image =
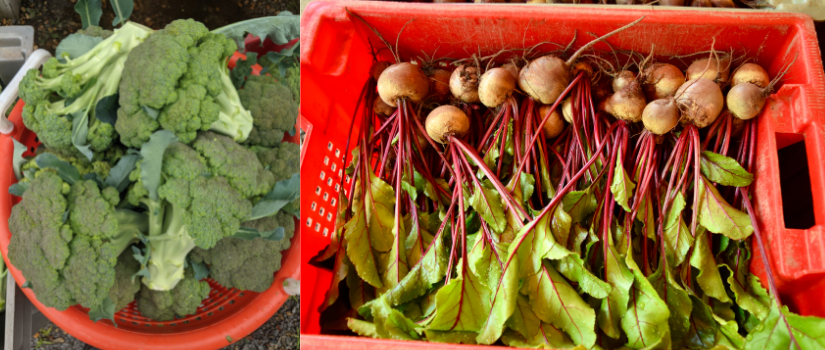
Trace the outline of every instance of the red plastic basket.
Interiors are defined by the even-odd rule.
[[[211,279],[207,280],[212,288],[210,294],[193,315],[171,321],[159,322],[141,316],[134,302],[115,314],[116,327],[108,320],[95,323],[89,320],[88,310],[77,305],[61,311],[45,306],[38,301],[31,289],[23,289],[24,293],[43,314],[60,328],[80,340],[101,349],[152,349],[161,350],[218,349],[240,340],[261,326],[281,307],[288,297],[282,286],[288,278],[301,279],[299,258],[301,242],[300,225],[296,220],[296,230],[289,249],[283,252],[281,269],[277,272],[272,286],[262,293],[226,288]],[[25,128],[21,116],[24,103],[20,100],[9,117],[15,126],[12,134],[0,136],[0,154],[4,155],[0,164],[0,188],[7,188],[16,181],[12,168],[13,137],[31,149],[25,155],[30,155],[37,143],[35,134]],[[0,250],[15,281],[22,286],[25,280],[21,272],[8,262],[7,254],[11,235],[7,227],[12,206],[20,201],[3,190],[0,196]],[[284,141],[300,143],[300,135],[291,137],[287,134]]]
[[[437,51],[440,57],[462,58],[479,51],[486,55],[504,48],[529,47],[543,41],[566,43],[578,32],[577,46],[589,40],[585,32],[603,34],[645,15],[641,23],[608,40],[615,48],[648,51],[653,43],[658,56],[667,57],[707,50],[715,36],[717,49],[747,50],[749,56],[775,76],[782,64],[800,54],[786,81],[772,98],[759,119],[756,178],[754,196],[761,227],[767,239],[770,257],[778,280],[781,297],[795,311],[805,315],[825,316],[825,305],[821,299],[825,292],[825,122],[825,77],[812,21],[808,16],[784,13],[740,10],[708,11],[659,7],[625,7],[522,5],[427,4],[368,2],[312,2],[304,11],[302,21],[302,95],[314,102],[301,107],[307,129],[305,155],[307,161],[318,166],[302,170],[302,224],[307,240],[302,249],[302,267],[304,275],[302,306],[302,347],[306,349],[335,348],[372,349],[424,347],[431,348],[469,348],[463,346],[387,341],[362,338],[320,335],[318,308],[331,281],[331,271],[308,264],[310,258],[326,247],[333,229],[336,193],[341,173],[341,158],[358,95],[367,77],[372,60],[368,38],[376,45],[382,45],[365,26],[348,15],[344,7],[361,16],[391,42],[408,21],[398,45],[404,58]],[[815,225],[807,229],[785,229],[777,150],[803,140],[807,150],[807,164],[813,201]],[[764,268],[759,257],[753,257],[751,269],[764,280]],[[600,49],[608,49],[605,44],[598,44]]]

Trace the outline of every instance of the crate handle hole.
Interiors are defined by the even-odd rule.
[[[777,152],[779,163],[781,193],[785,228],[792,229],[809,229],[815,225],[815,213],[813,205],[813,198],[807,152],[804,135],[792,133],[776,133]]]

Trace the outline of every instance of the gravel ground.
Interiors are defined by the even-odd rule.
[[[300,10],[299,0],[134,0],[135,7],[130,19],[158,30],[175,19],[193,18],[202,22],[212,30],[225,25],[247,19],[275,15],[285,10],[298,14]],[[35,49],[43,48],[52,52],[62,38],[80,29],[80,17],[74,10],[75,0],[21,0],[21,15],[19,21],[4,19],[0,20],[0,25],[32,25],[35,29]],[[114,14],[110,8],[107,0],[103,0],[103,14],[99,23],[105,28],[110,29]]]
[[[289,298],[278,312],[256,331],[235,343],[221,350],[266,350],[299,349],[300,303],[299,296],[295,298]],[[50,323],[31,338],[31,349],[48,350],[97,350],[97,349],[80,341]]]

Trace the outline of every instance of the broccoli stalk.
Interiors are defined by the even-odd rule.
[[[222,88],[222,92],[215,98],[220,108],[219,118],[208,129],[231,137],[238,142],[242,142],[246,140],[253,127],[253,118],[249,111],[242,104],[237,91],[234,86],[229,75],[227,65],[223,64],[220,73]]]
[[[153,31],[152,29],[133,22],[127,22],[123,27],[97,45],[88,52],[77,58],[71,59],[65,54],[60,58],[66,61],[61,63],[57,58],[52,58],[45,63],[43,69],[43,75],[48,78],[52,78],[69,73],[71,73],[76,76],[80,74],[80,83],[84,83],[90,79],[96,77],[104,66],[114,58],[122,54],[127,54],[144,40]]]
[[[172,290],[184,277],[185,259],[189,252],[196,247],[194,239],[189,235],[185,219],[186,212],[183,208],[167,202],[159,203],[148,199],[142,201],[149,209],[149,217],[150,225],[148,241],[151,256],[148,267],[149,276],[144,276],[143,283],[153,290],[163,291]]]

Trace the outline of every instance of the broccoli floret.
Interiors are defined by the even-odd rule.
[[[150,289],[162,291],[172,289],[183,277],[183,268],[186,255],[196,246],[206,249],[214,247],[217,242],[238,232],[242,222],[251,216],[252,205],[248,195],[244,195],[239,189],[259,188],[258,176],[271,180],[271,174],[267,175],[253,154],[227,137],[210,132],[202,132],[193,144],[196,148],[178,142],[168,146],[163,154],[161,170],[162,183],[157,188],[158,197],[155,201],[149,196],[149,192],[140,178],[146,161],[145,159],[130,176],[136,182],[127,197],[131,204],[140,203],[147,207],[150,223],[148,248],[151,253],[148,267],[150,275],[142,280]],[[241,175],[234,174],[230,177],[221,176],[223,166],[230,166],[237,163],[217,163],[218,152],[225,152],[224,156],[247,159],[234,169]],[[243,178],[244,174],[249,174],[250,178]],[[272,182],[266,182],[271,188]]]
[[[59,149],[47,147],[42,147],[38,149],[38,155],[44,153],[50,153],[55,155],[61,160],[68,162],[77,169],[81,177],[90,174],[95,174],[98,178],[103,179],[107,177],[112,166],[117,163],[125,152],[121,147],[112,147],[106,151],[101,153],[96,153],[92,160],[90,161],[76,150],[72,148],[64,149]],[[31,169],[40,170],[35,161],[36,160],[32,159],[24,165],[24,169]]]
[[[212,129],[240,140],[246,139],[251,128],[251,115],[241,105],[231,80],[228,87],[224,81],[229,79],[226,69],[226,58],[236,50],[235,42],[224,35],[210,33],[203,24],[190,19],[173,21],[164,29],[152,35],[141,45],[131,52],[125,64],[125,71],[120,87],[120,107],[115,128],[126,146],[138,148],[148,140],[152,133],[159,128],[170,130],[184,143],[189,143],[195,138],[198,131]]]
[[[298,113],[298,107],[289,88],[276,81],[272,76],[249,76],[243,89],[238,92],[244,107],[250,110],[254,126],[246,142],[247,144],[271,147],[279,144],[282,140],[285,132],[294,128]]]
[[[285,142],[274,148],[256,147],[251,148],[256,154],[263,167],[273,173],[275,182],[288,179],[300,171],[300,146],[297,144]]]
[[[196,248],[189,257],[196,262],[203,262],[210,265],[210,275],[223,286],[258,292],[263,292],[272,285],[274,278],[274,273],[281,268],[281,251],[288,249],[295,229],[294,219],[291,215],[280,212],[275,215],[252,221],[245,222],[242,226],[264,231],[276,230],[279,226],[284,228],[284,238],[278,241],[271,241],[260,238],[249,240],[234,238],[222,239],[214,248],[207,250]]]
[[[72,147],[72,132],[88,128],[86,140],[78,139],[74,146],[79,150],[84,151],[88,160],[93,157],[92,152],[102,152],[109,148],[115,141],[114,127],[96,119],[96,107],[98,102],[105,97],[114,95],[117,90],[129,52],[151,34],[151,29],[130,22],[82,56],[72,59],[64,57],[66,63],[61,63],[56,58],[52,58],[44,64],[41,78],[39,70],[33,69],[28,71],[20,84],[20,95],[26,104],[23,114],[24,123],[28,128],[36,133],[44,144],[55,149],[66,149]]]
[[[135,295],[141,290],[141,284],[139,279],[132,278],[140,269],[140,263],[134,258],[131,250],[128,249],[123,251],[118,258],[115,268],[115,283],[109,291],[109,298],[115,303],[115,311],[121,310],[126,307],[130,303],[135,300]]]
[[[184,316],[195,313],[199,305],[209,296],[210,288],[208,282],[195,280],[193,270],[190,268],[186,270],[185,276],[172,290],[162,291],[153,290],[143,285],[140,291],[140,295],[138,301],[138,307],[142,315],[158,321],[167,321],[172,320],[177,316]]]
[[[114,209],[117,193],[105,188],[101,191],[94,181],[76,179],[73,185],[66,182],[52,169],[41,169],[30,182],[29,189],[23,194],[22,201],[12,209],[9,226],[13,235],[9,247],[9,258],[31,284],[39,301],[48,306],[63,310],[75,304],[94,309],[101,306],[115,282],[115,266],[119,255],[131,244],[137,241],[138,234],[147,230],[146,216],[127,210]]]
[[[231,138],[211,132],[202,132],[191,146],[199,152],[206,161],[212,173],[227,178],[235,190],[245,197],[250,197],[264,194],[270,191],[275,184],[273,174],[266,170],[253,152],[232,140]]]
[[[105,39],[111,36],[114,32],[110,30],[103,29],[102,27],[92,25],[84,29],[78,30],[77,33],[93,37],[99,37]]]
[[[296,103],[300,104],[300,69],[298,64],[287,69],[285,77],[280,81],[289,88],[292,93],[294,99]]]

